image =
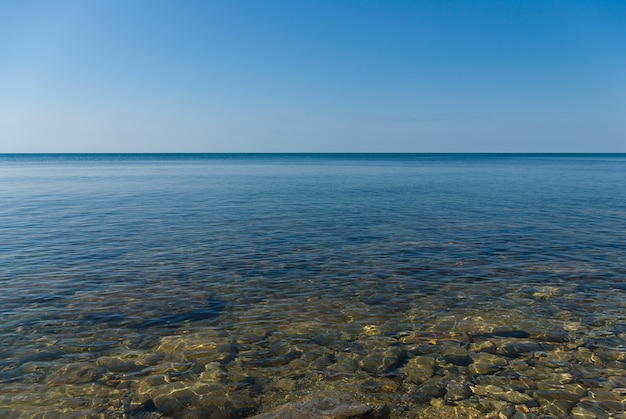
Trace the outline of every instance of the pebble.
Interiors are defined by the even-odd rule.
[[[442,357],[445,362],[460,366],[466,366],[473,362],[466,348],[456,345],[447,345],[442,348]]]
[[[145,366],[140,366],[133,360],[125,360],[115,357],[104,356],[97,359],[96,364],[97,366],[106,368],[109,372],[129,372],[139,370]]]
[[[431,356],[417,356],[412,358],[406,363],[402,369],[409,380],[415,383],[420,384],[424,382],[434,374],[435,362],[435,358]]]
[[[493,385],[475,385],[470,387],[471,391],[478,396],[486,396],[516,404],[522,404],[535,403],[532,397],[528,394],[509,389],[509,390]]]
[[[451,404],[466,399],[471,396],[472,393],[468,386],[464,383],[456,380],[452,380],[446,384],[445,399],[446,403]]]
[[[472,363],[468,366],[468,370],[471,374],[476,375],[482,375],[491,374],[496,372],[508,365],[507,359],[501,356],[493,355],[489,353],[485,352],[481,352],[474,355]]]
[[[359,361],[359,365],[363,370],[376,375],[390,372],[396,369],[406,357],[406,352],[397,347],[392,347],[388,349],[376,351],[366,356]]]
[[[540,351],[544,351],[544,346],[537,342],[533,340],[523,339],[505,339],[498,343],[498,348],[497,350],[498,354],[503,355],[510,358],[516,358],[529,353]]]
[[[283,405],[271,411],[250,417],[253,419],[311,419],[315,418],[334,419],[346,419],[348,418],[361,419],[373,418],[374,412],[373,408],[362,403],[351,401],[344,401],[329,397],[324,397],[307,400],[292,402]]]
[[[157,395],[154,399],[154,403],[158,410],[169,416],[175,416],[179,414],[187,407],[191,405],[193,400],[196,396],[196,393],[188,389],[180,389],[182,390],[177,390],[170,393],[165,393]]]

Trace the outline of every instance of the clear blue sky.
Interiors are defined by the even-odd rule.
[[[384,1],[226,0],[222,1],[130,0],[3,0],[0,4],[0,152],[626,152],[626,1],[505,1]]]

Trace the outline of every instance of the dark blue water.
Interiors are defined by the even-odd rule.
[[[247,417],[281,401],[286,395],[330,390],[351,392],[363,400],[390,406],[394,417],[413,417],[440,398],[450,407],[444,392],[426,400],[414,395],[422,384],[407,372],[413,358],[424,355],[408,337],[428,333],[448,334],[446,343],[430,342],[437,360],[446,358],[450,338],[471,356],[471,366],[439,363],[431,378],[447,377],[475,387],[492,374],[471,373],[481,354],[473,344],[494,338],[494,329],[502,338],[533,340],[549,358],[568,351],[567,383],[585,388],[565,413],[594,409],[610,412],[622,407],[594,398],[594,388],[621,397],[625,382],[610,377],[626,375],[626,155],[379,154],[157,155],[0,155],[0,413],[22,417],[46,411],[91,415],[127,413],[142,403],[181,388],[195,389],[196,398],[168,415],[182,418],[189,409],[202,409],[200,382],[246,406],[223,417]],[[373,371],[362,359],[392,347],[403,351],[396,366]],[[556,414],[537,394],[543,389],[528,389],[540,414]],[[498,374],[514,371],[513,357],[499,350],[499,340],[493,352],[507,361]],[[364,391],[364,383],[385,378],[397,386]],[[558,343],[542,341],[542,329],[562,334]],[[532,371],[548,374],[532,362],[532,354],[518,353]],[[477,393],[467,395],[467,400],[484,398],[514,404],[505,398]],[[247,379],[259,384],[256,394],[235,385]],[[601,364],[575,358],[585,350],[594,353]],[[112,359],[128,362],[126,367],[115,366]],[[206,365],[219,363],[219,375]],[[268,346],[283,348],[268,355]],[[331,335],[333,344],[319,343]],[[76,395],[60,389],[72,386]]]

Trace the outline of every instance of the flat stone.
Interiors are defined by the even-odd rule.
[[[444,396],[446,389],[447,383],[443,377],[433,377],[422,383],[418,388],[418,392],[423,395],[429,398],[438,398]]]
[[[343,401],[329,397],[318,398],[288,403],[268,412],[253,416],[251,419],[311,419],[315,418],[334,419],[345,419],[349,418],[360,419],[364,419],[372,417],[374,411],[371,407],[359,402]]]
[[[50,382],[56,385],[61,384],[83,384],[97,381],[97,380],[103,376],[106,371],[105,368],[95,366],[91,363],[85,362],[78,362],[65,365],[51,374],[49,378]]]
[[[573,414],[575,408],[578,413],[583,412],[586,414],[594,414],[596,417],[604,419],[608,418],[609,416],[608,412],[603,408],[602,404],[593,399],[586,397],[579,402],[572,410]]]
[[[507,366],[508,362],[506,358],[485,352],[480,352],[474,356],[473,362],[468,366],[468,370],[471,374],[476,375],[482,375],[491,374],[498,371],[503,368]]]
[[[469,388],[465,383],[453,380],[446,384],[445,401],[450,404],[467,398],[471,396],[471,392]]]
[[[533,339],[537,339],[541,341],[550,342],[565,342],[569,340],[570,336],[568,332],[562,329],[546,329],[538,328],[530,331],[530,334]]]
[[[526,339],[510,339],[502,341],[498,345],[498,353],[505,356],[512,358],[516,358],[526,354],[538,351],[544,351],[544,347],[539,343],[535,341]]]
[[[592,399],[600,403],[604,409],[612,412],[616,412],[626,410],[626,403],[624,403],[624,398],[614,392],[597,390],[594,390],[589,392]]]
[[[419,384],[424,382],[434,375],[435,358],[431,356],[416,356],[408,361],[402,369],[410,381]]]
[[[516,404],[521,404],[534,403],[533,398],[528,394],[509,389],[509,390],[493,385],[474,385],[476,386],[469,386],[473,393],[479,396],[485,396],[500,400],[501,400]]]
[[[132,410],[128,414],[128,419],[166,419],[168,418],[163,412],[158,409],[152,400],[148,400],[140,406]]]
[[[125,360],[115,357],[108,357],[104,356],[106,357],[101,357],[96,360],[96,366],[103,367],[112,372],[128,372],[135,371],[139,369],[143,368],[143,366],[138,366],[136,362],[132,360]]]
[[[469,365],[472,361],[472,359],[466,349],[456,345],[451,345],[443,348],[443,352],[442,357],[446,362],[456,365],[461,366],[465,366]]]
[[[541,403],[542,409],[546,410],[552,416],[560,418],[569,417],[571,410],[575,403],[565,400],[558,400],[552,402],[544,403],[546,402]]]
[[[474,342],[469,345],[469,350],[473,352],[485,352],[493,354],[497,354],[497,345],[491,340],[482,340],[484,341]]]
[[[600,409],[595,408],[588,406],[581,405],[577,405],[571,409],[571,414],[573,418],[578,419],[608,419],[608,413],[607,413]]]
[[[393,371],[399,366],[406,357],[406,352],[401,349],[396,347],[392,347],[382,351],[376,351],[366,356],[359,361],[359,366],[364,370],[372,374],[381,374]]]
[[[196,395],[193,391],[186,389],[182,389],[168,393],[158,394],[154,399],[154,403],[158,410],[167,415],[174,416],[179,414],[187,407],[191,404]]]
[[[562,390],[538,390],[534,392],[535,397],[539,400],[544,400],[549,402],[562,401],[577,402],[580,398],[580,396],[574,393],[569,392]]]

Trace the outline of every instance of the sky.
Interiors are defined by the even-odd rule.
[[[498,1],[246,0],[1,0],[0,5],[0,153],[133,152],[626,152],[626,0]]]

